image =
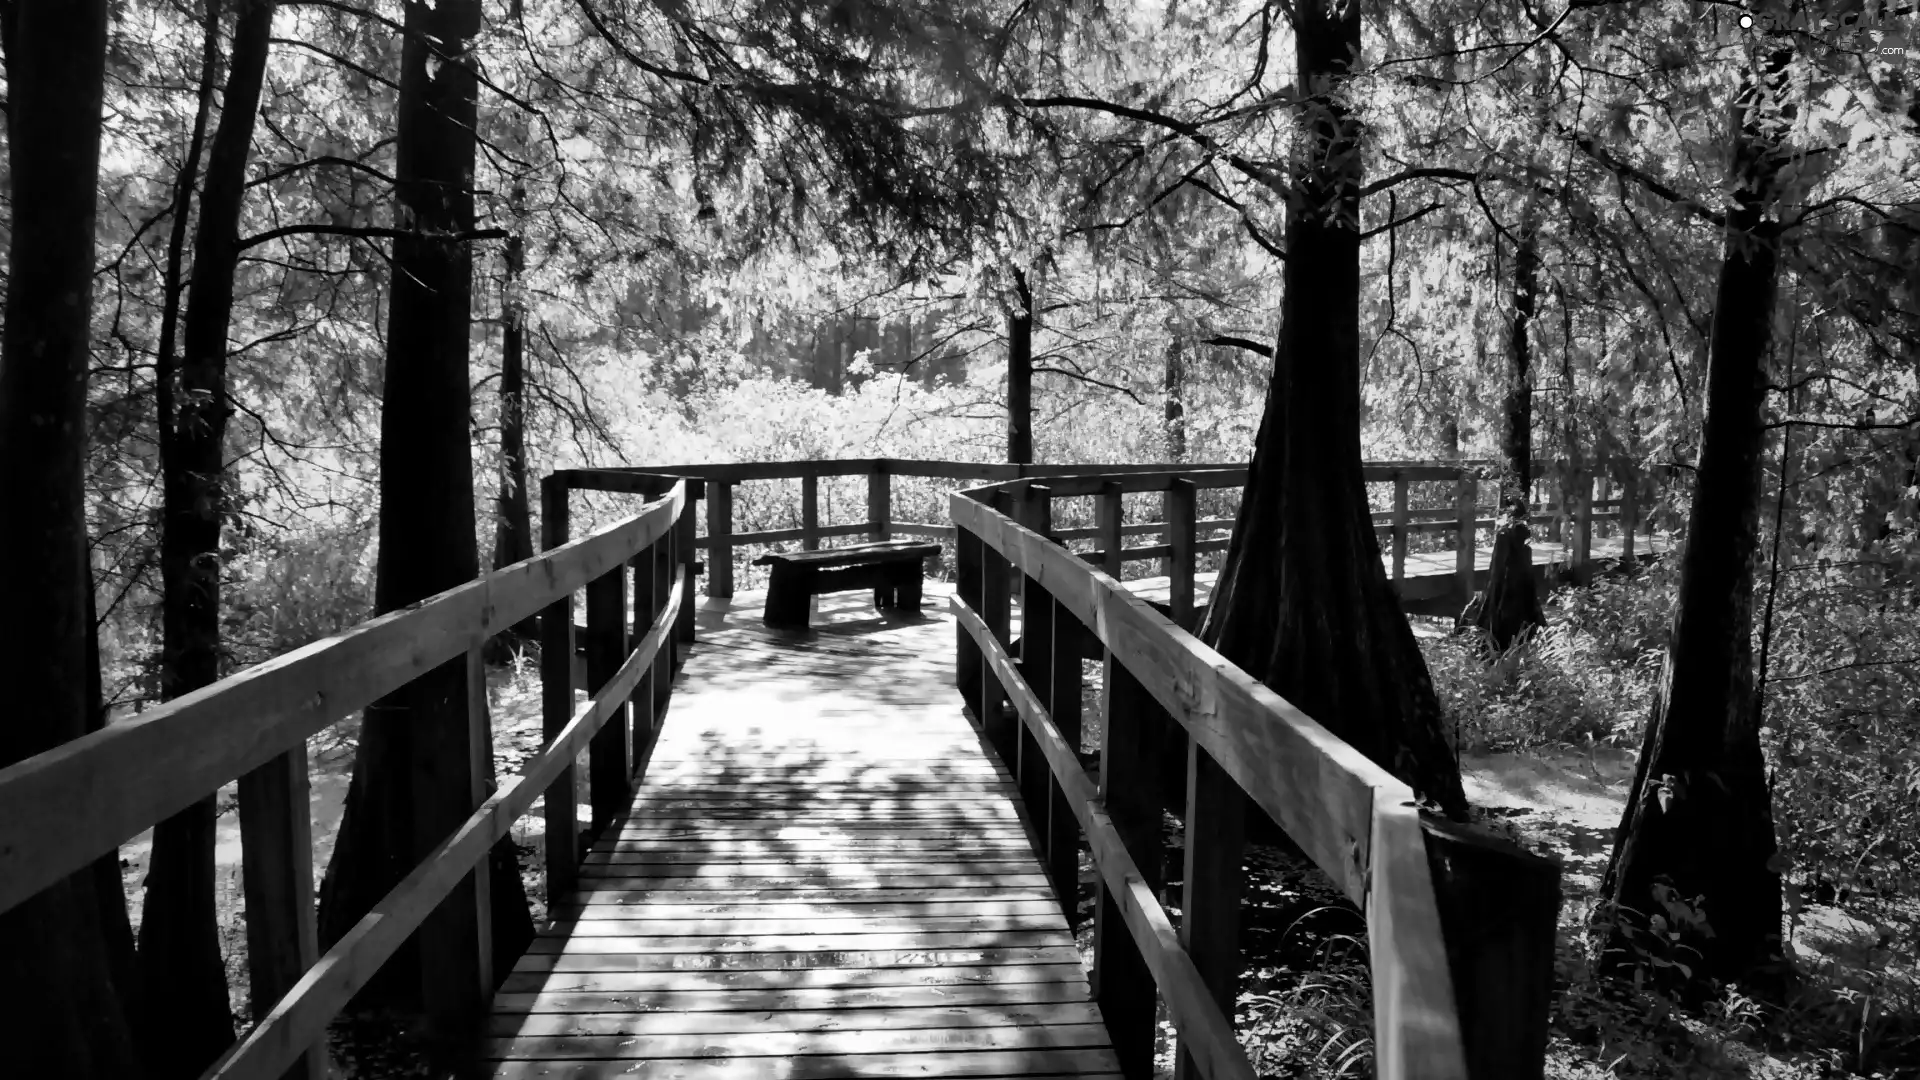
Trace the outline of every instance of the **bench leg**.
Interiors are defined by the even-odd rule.
[[[921,610],[923,581],[918,564],[913,564],[897,586],[896,598],[899,608],[910,613],[917,613]]]
[[[809,575],[781,572],[782,568],[776,566],[770,580],[767,600],[763,614],[763,623],[770,627],[806,629],[809,623]]]

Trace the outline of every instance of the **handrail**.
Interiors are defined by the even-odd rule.
[[[270,660],[136,716],[0,770],[0,911],[14,906],[238,775],[252,998],[266,1014],[204,1077],[318,1078],[325,1072],[324,1028],[399,947],[418,932],[429,1025],[442,1036],[472,1029],[491,991],[489,905],[486,895],[489,851],[536,799],[571,787],[575,756],[589,750],[596,805],[631,791],[628,734],[650,747],[669,688],[674,643],[691,641],[690,493],[699,481],[654,476],[642,511],[588,535]],[[448,834],[324,956],[317,955],[305,740],[327,724],[402,689],[415,678],[464,659],[469,691],[465,728],[448,728],[436,753],[463,745],[465,763],[415,793],[416,807],[449,823]],[[550,734],[544,750],[490,796],[482,644],[538,612],[570,611],[573,595],[585,587],[590,639],[598,648],[591,701]],[[629,564],[635,568],[635,646],[627,649],[625,580]],[[628,727],[626,705],[630,696],[647,727]],[[571,620],[562,617],[557,632],[571,638]],[[572,705],[569,680],[558,689]]]
[[[1255,1072],[1236,1041],[1230,1019],[1206,994],[1205,980],[1186,951],[1178,945],[1174,929],[1108,815],[1102,810],[1094,785],[1076,755],[1017,668],[1016,663],[978,615],[956,595],[950,606],[960,626],[972,637],[1033,736],[1069,806],[1087,835],[1096,870],[1111,892],[1120,898],[1120,910],[1134,939],[1143,945],[1143,957],[1157,984],[1167,989],[1166,1000],[1176,1030],[1185,1035],[1206,1076],[1227,1080],[1253,1080]]]
[[[0,770],[0,911],[7,910],[237,776],[262,765],[332,722],[375,701],[509,628],[623,562],[662,536],[687,503],[683,489],[637,515],[574,541],[246,669],[218,682]]]
[[[1414,797],[1410,788],[1134,595],[1115,579],[980,501],[1004,486],[954,493],[949,502],[953,522],[990,548],[1093,633],[1107,650],[1256,804],[1268,813],[1368,916],[1376,999],[1376,1059],[1380,1076],[1392,1080],[1416,1075],[1437,1080],[1466,1076],[1461,1029]],[[1174,1014],[1177,1030],[1215,1052],[1216,1020],[1197,1015],[1220,1006],[1201,994]],[[1165,948],[1148,917],[1127,920],[1149,968]],[[954,602],[962,624],[976,638],[992,636],[961,594]],[[1003,689],[1022,678],[1011,670],[997,673]],[[1022,718],[1035,725],[1030,692]],[[1158,961],[1172,973],[1179,965],[1162,955]],[[1163,983],[1172,1012],[1175,992]],[[1103,880],[1119,871],[1101,866]],[[1133,891],[1123,877],[1114,887]]]
[[[685,593],[685,580],[675,583],[666,604],[617,673],[580,707],[565,728],[465,820],[455,833],[439,844],[337,942],[205,1076],[203,1080],[277,1080],[311,1044],[324,1036],[327,1025],[458,884],[564,772],[632,692],[672,634]]]

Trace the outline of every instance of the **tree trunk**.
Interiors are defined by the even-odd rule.
[[[1787,973],[1781,946],[1781,887],[1771,806],[1752,681],[1752,581],[1758,559],[1764,411],[1780,225],[1767,217],[1785,154],[1779,143],[1789,120],[1781,102],[1788,56],[1773,54],[1763,75],[1745,80],[1736,103],[1732,181],[1735,195],[1727,226],[1710,340],[1704,428],[1667,654],[1629,799],[1606,874],[1595,922],[1606,949],[1602,963],[1614,971],[1630,970],[1643,961],[1649,917],[1660,915],[1680,936],[1678,947],[1661,946],[1687,966],[1683,980],[1696,989],[1704,976],[1778,990]]]
[[[1009,342],[1008,365],[1008,437],[1007,462],[1018,465],[1032,464],[1034,460],[1032,428],[1032,355],[1033,303],[1025,273],[1016,268],[1013,272],[1016,307],[1009,312],[1007,324]]]
[[[531,557],[533,551],[525,453],[524,337],[525,312],[518,293],[520,275],[524,266],[523,238],[517,228],[507,241],[502,368],[499,396],[501,417],[501,457],[493,565],[496,570]]]
[[[524,261],[524,243],[518,220],[522,192],[514,191],[515,230],[506,242],[501,381],[499,388],[501,436],[493,568],[499,569],[533,556],[525,448],[524,340],[525,310],[519,293]],[[507,649],[537,639],[537,621],[528,618],[494,641],[495,649]]]
[[[1531,354],[1529,332],[1536,310],[1538,261],[1535,235],[1531,222],[1523,222],[1515,259],[1513,309],[1507,340],[1508,363],[1503,412],[1503,444],[1505,472],[1501,485],[1504,495],[1517,495],[1525,501],[1530,495],[1531,475]]]
[[[1183,341],[1176,331],[1169,342],[1164,361],[1165,419],[1164,435],[1167,460],[1174,463],[1185,462],[1187,455],[1187,432],[1185,414],[1185,399],[1186,367]]]
[[[162,439],[162,698],[171,699],[212,684],[220,677],[221,534],[224,498],[224,439],[227,416],[226,360],[237,256],[237,230],[274,9],[272,0],[244,0],[239,7],[221,115],[210,145],[183,330],[181,362],[171,397],[173,420]],[[233,1042],[234,1034],[216,915],[214,844],[216,809],[212,794],[157,825],[139,939],[143,1010],[141,1024],[143,1055],[155,1077],[195,1078]]]
[[[1503,515],[1490,557],[1487,588],[1470,601],[1457,622],[1460,627],[1473,626],[1485,631],[1495,649],[1505,650],[1532,628],[1546,625],[1534,573],[1530,539],[1531,481],[1531,355],[1529,330],[1536,311],[1538,258],[1530,207],[1522,224],[1515,257],[1513,311],[1507,334],[1507,362],[1502,414],[1503,469],[1500,484]]]
[[[406,7],[397,137],[397,222],[409,231],[394,241],[382,411],[379,552],[376,576],[376,611],[391,612],[478,576],[470,430],[469,338],[472,259],[468,245],[439,238],[473,229],[476,81],[466,49],[481,25],[479,0],[443,0],[435,7],[411,3]],[[463,658],[455,658],[366,709],[336,848],[322,881],[319,928],[323,949],[337,941],[473,808],[458,797],[472,779],[466,775],[469,696]],[[533,934],[512,846],[504,841],[490,860],[496,980],[505,977]],[[393,956],[359,998],[359,1005],[413,1011],[423,1004],[418,939]],[[475,905],[470,885],[454,891],[434,918],[458,918]],[[491,738],[483,759],[491,785]]]
[[[1496,532],[1490,560],[1487,588],[1472,599],[1459,618],[1456,629],[1471,627],[1484,631],[1493,649],[1503,651],[1510,647],[1531,628],[1544,626],[1546,622],[1536,579],[1532,570],[1532,555],[1528,540],[1530,533],[1524,505],[1508,499],[1503,519]]]
[[[1282,320],[1273,376],[1232,543],[1202,630],[1204,640],[1454,816],[1465,816],[1466,802],[1455,756],[1444,735],[1441,709],[1420,651],[1383,566],[1361,474],[1359,318],[1359,124],[1346,105],[1344,82],[1360,48],[1360,5],[1303,0],[1295,13],[1297,69],[1305,97],[1288,207]]]
[[[12,211],[4,330],[0,344],[0,502],[11,514],[0,534],[0,564],[14,569],[0,626],[0,681],[14,702],[32,702],[34,707],[9,709],[0,723],[0,766],[10,765],[78,737],[96,725],[87,598],[90,588],[83,487],[96,207],[107,12],[104,0],[17,4],[9,11],[7,71]],[[142,1076],[115,971],[125,914],[112,912],[97,862],[0,914],[0,1013],[17,1034],[6,1051],[9,1074],[101,1080]]]

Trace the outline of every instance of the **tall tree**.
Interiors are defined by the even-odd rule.
[[[1607,967],[1633,967],[1646,947],[1648,923],[1657,915],[1692,955],[1679,957],[1693,976],[1774,984],[1783,972],[1780,880],[1768,772],[1760,743],[1752,664],[1753,576],[1758,566],[1765,406],[1782,228],[1777,212],[1792,110],[1785,100],[1791,51],[1770,46],[1742,81],[1732,108],[1729,207],[1709,344],[1705,420],[1666,655],[1629,798],[1602,886],[1603,903],[1597,910]]]
[[[1456,817],[1465,815],[1466,801],[1456,758],[1444,735],[1441,708],[1420,651],[1382,563],[1361,472],[1360,251],[1361,125],[1351,106],[1348,83],[1362,45],[1360,5],[1349,0],[1301,0],[1293,9],[1298,96],[1295,148],[1287,192],[1283,303],[1273,373],[1234,535],[1200,634],[1221,652]]]
[[[88,596],[91,587],[83,490],[94,251],[107,16],[106,0],[24,0],[4,10],[12,213],[4,331],[0,346],[0,502],[11,514],[0,534],[0,565],[12,568],[0,615],[0,685],[31,708],[9,709],[0,728],[0,766],[10,765],[78,737],[97,725]],[[105,1080],[142,1076],[117,982],[114,933],[126,917],[108,910],[118,894],[102,888],[96,863],[0,914],[0,1009],[21,1035],[8,1050],[8,1067],[21,1075]]]
[[[396,206],[381,423],[379,548],[375,589],[376,612],[391,612],[478,576],[470,426],[469,352],[477,79],[469,49],[481,23],[480,0],[444,0],[433,6],[415,0],[406,6],[397,127]],[[324,946],[336,941],[465,817],[458,794],[470,788],[469,707],[485,709],[485,702],[470,702],[464,658],[455,658],[366,709],[336,849],[322,880],[319,932]],[[504,978],[533,932],[512,849],[503,843],[490,862],[496,973]],[[362,1001],[409,1011],[423,1002],[419,950],[411,946],[389,961]],[[445,901],[435,921],[470,919],[475,900],[467,883]],[[460,1033],[436,1032],[443,1051]],[[491,781],[491,740],[482,756]]]
[[[162,697],[171,699],[211,684],[220,677],[221,535],[225,509],[228,333],[233,308],[239,221],[275,6],[273,0],[239,0],[222,108],[208,151],[178,371],[158,388],[161,406],[162,517],[161,544]],[[157,825],[139,939],[143,1053],[155,1077],[196,1077],[232,1043],[234,1034],[215,911],[214,801],[211,795]]]
[[[1164,436],[1166,460],[1177,463],[1186,461],[1187,453],[1187,435],[1185,413],[1187,363],[1185,353],[1186,343],[1175,327],[1171,329],[1164,359]]]
[[[1007,314],[1008,358],[1007,391],[1008,412],[1007,439],[1007,462],[1018,465],[1032,464],[1034,460],[1032,421],[1032,393],[1034,306],[1026,272],[1016,267],[1013,272],[1013,302]]]
[[[1505,649],[1532,627],[1545,626],[1545,617],[1533,572],[1530,531],[1532,464],[1532,353],[1530,329],[1535,316],[1538,293],[1538,243],[1530,200],[1515,240],[1512,312],[1507,326],[1501,432],[1502,466],[1499,482],[1499,515],[1485,590],[1472,599],[1460,617],[1460,624],[1482,628],[1495,649]]]
[[[512,230],[505,244],[502,313],[503,323],[501,369],[498,396],[500,415],[500,441],[492,566],[496,570],[533,556],[526,448],[525,336],[526,312],[523,297],[524,250],[523,189],[516,187],[511,196]],[[538,635],[535,620],[530,617],[496,640],[492,647],[498,653],[518,643],[531,641]]]

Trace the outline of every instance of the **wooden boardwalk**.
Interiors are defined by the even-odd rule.
[[[952,621],[943,615],[948,587],[930,583],[923,617],[878,616],[863,592],[821,597],[811,634],[774,633],[759,625],[762,593],[701,602],[699,642],[676,683],[662,735],[629,818],[612,826],[584,862],[579,893],[555,904],[553,927],[542,933],[496,995],[485,1055],[497,1077],[804,1078],[935,1076],[1114,1076],[1119,1068],[1071,936],[1023,828],[1006,770],[988,754],[952,685]]]

